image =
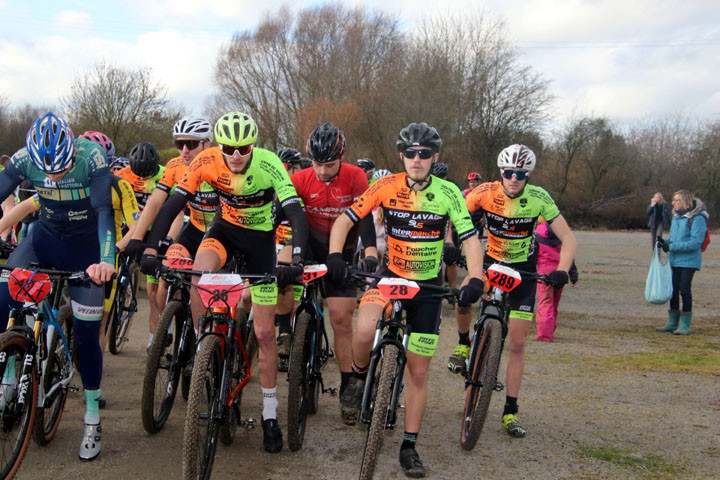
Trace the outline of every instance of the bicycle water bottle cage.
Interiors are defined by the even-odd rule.
[[[51,289],[51,282],[48,275],[43,273],[38,273],[28,270],[16,268],[11,273],[8,279],[8,288],[13,299],[23,302],[39,303],[47,296]]]
[[[401,278],[394,278],[384,278],[378,282],[377,286],[381,293],[384,297],[391,300],[404,299],[411,299],[419,292],[420,288],[416,282]]]
[[[208,308],[217,307],[224,307],[229,308],[237,304],[241,296],[244,285],[242,277],[238,274],[216,273],[202,275],[198,284],[198,290],[204,306]]]
[[[493,264],[488,268],[487,273],[489,282],[492,287],[496,287],[505,292],[509,292],[516,288],[522,281],[522,277],[520,273],[508,266],[499,264]]]

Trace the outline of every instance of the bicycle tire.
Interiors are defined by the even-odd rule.
[[[393,344],[386,344],[383,350],[379,378],[374,400],[374,404],[365,444],[359,479],[364,480],[372,480],[378,456],[382,448],[384,433],[393,385],[397,369],[397,358],[400,350]]]
[[[242,398],[242,391],[241,390],[230,406],[223,406],[224,414],[224,420],[220,427],[219,436],[224,445],[232,445],[240,417],[240,405]],[[242,352],[238,337],[233,335],[233,344],[232,357],[230,361],[230,365],[229,392],[232,392],[236,388],[245,372],[246,366],[242,356]]]
[[[16,473],[22,462],[32,436],[33,426],[36,413],[37,375],[35,364],[33,361],[32,373],[22,409],[18,411],[16,398],[10,401],[0,413],[0,455],[0,478],[9,479]],[[16,356],[16,383],[19,383],[23,368],[23,359],[30,346],[30,340],[24,335],[18,332],[6,331],[0,337],[0,353],[8,354]],[[0,371],[0,380],[4,375],[5,371]],[[12,432],[17,432],[16,436]]]
[[[60,423],[68,395],[69,389],[65,387],[57,390],[51,399],[50,404],[36,407],[36,413],[33,431],[33,438],[38,445],[45,446],[54,438]],[[42,382],[44,391],[48,392],[54,384],[63,379],[63,370],[69,372],[70,367],[59,332],[55,330],[48,349],[48,360],[40,382]],[[60,308],[57,315],[58,322],[61,326],[73,315],[71,307],[66,305]]]
[[[288,447],[293,451],[299,450],[302,446],[309,407],[310,383],[312,375],[312,330],[311,325],[312,319],[309,313],[303,311],[296,320],[295,331],[293,337],[293,342],[288,370],[289,385],[288,390]]]
[[[178,385],[183,368],[176,362],[179,352],[180,335],[177,326],[183,323],[186,315],[185,306],[178,300],[171,300],[163,310],[159,320],[147,359],[143,385],[141,404],[141,416],[144,429],[151,434],[158,433],[164,426],[171,412],[176,394]],[[166,344],[167,334],[171,324],[175,325],[175,335],[171,344]],[[172,371],[173,363],[176,363],[176,370]]]
[[[220,339],[213,334],[202,338],[195,360],[191,381],[190,392],[186,410],[183,441],[183,478],[187,480],[202,479],[209,479],[216,450],[220,424],[214,418],[220,407],[219,401],[222,378],[223,360]]]
[[[496,385],[502,345],[502,327],[499,320],[493,318],[486,322],[482,332],[475,337],[468,376],[474,383],[481,382],[482,386],[471,384],[466,387],[466,396],[461,426],[460,445],[465,450],[471,450],[475,447],[485,422],[491,397]]]
[[[110,324],[107,339],[109,352],[115,355],[120,354],[129,339],[128,334],[134,314],[133,299],[137,299],[137,287],[139,279],[139,273],[137,265],[133,263],[129,269],[129,274],[131,279],[126,287],[117,289],[112,314],[108,321]],[[130,287],[132,288],[132,292],[129,291]]]

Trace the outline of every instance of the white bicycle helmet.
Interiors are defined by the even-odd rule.
[[[386,169],[378,169],[380,170],[376,170],[373,174],[374,179],[376,180],[385,176],[393,175],[392,174],[392,172]]]
[[[532,150],[526,146],[519,144],[514,144],[502,150],[498,156],[497,162],[497,166],[502,169],[515,169],[530,172],[534,170],[536,163],[536,157]]]
[[[173,128],[173,138],[176,138],[180,136],[187,136],[196,138],[210,142],[213,140],[213,129],[211,124],[205,119],[197,117],[184,117],[176,122]]]

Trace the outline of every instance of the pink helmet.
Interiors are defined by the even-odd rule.
[[[78,137],[81,138],[86,139],[98,144],[104,148],[108,157],[113,157],[115,153],[115,147],[112,141],[109,137],[102,133],[97,131],[87,131],[82,134]]]

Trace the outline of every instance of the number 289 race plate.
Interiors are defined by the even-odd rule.
[[[510,292],[522,282],[521,274],[515,270],[507,266],[498,264],[493,264],[488,269],[487,273],[490,285],[498,288],[506,292]]]

